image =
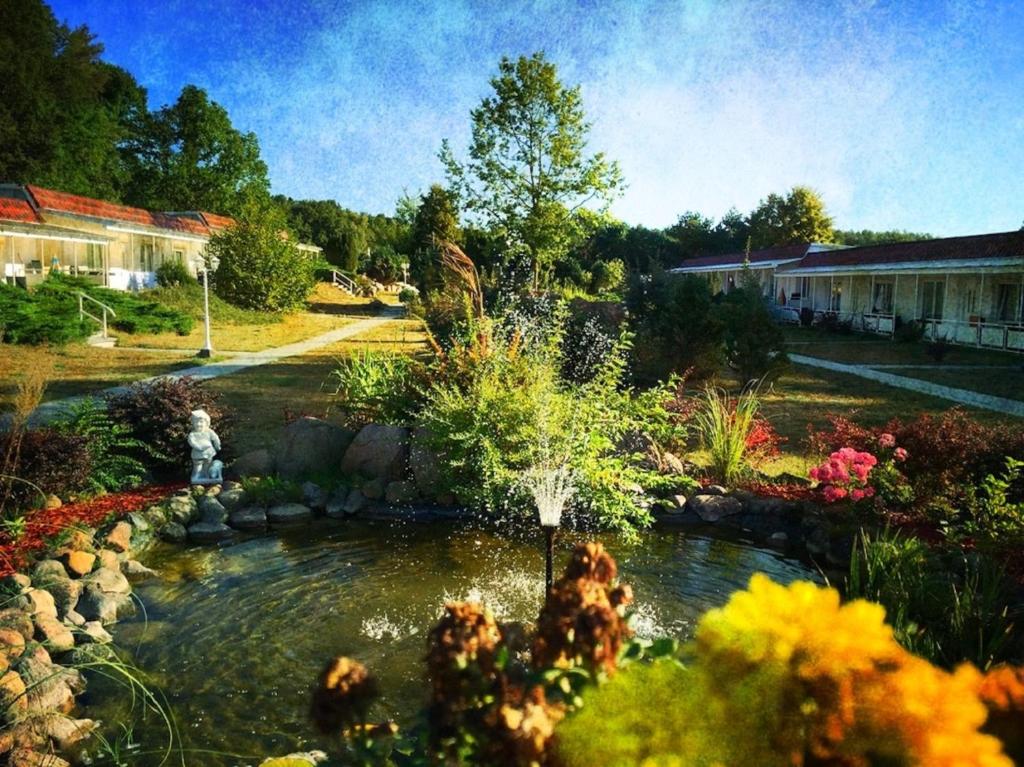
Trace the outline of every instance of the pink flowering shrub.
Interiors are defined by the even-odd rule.
[[[871,472],[878,462],[873,454],[846,447],[832,453],[826,461],[810,470],[809,477],[818,483],[824,500],[830,504],[846,499],[856,502],[875,496],[875,488],[868,480]]]

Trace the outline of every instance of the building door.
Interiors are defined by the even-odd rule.
[[[945,285],[944,281],[924,281],[921,286],[921,300],[920,315],[923,320],[930,320],[941,321],[943,317],[943,305],[944,301]]]

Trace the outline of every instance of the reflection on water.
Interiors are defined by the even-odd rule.
[[[223,549],[159,547],[144,558],[162,577],[137,587],[146,613],[115,627],[118,646],[128,650],[172,704],[185,748],[194,750],[185,763],[221,766],[258,763],[260,756],[316,747],[305,717],[310,687],[325,660],[337,654],[350,654],[368,665],[379,677],[384,696],[384,714],[406,721],[420,706],[424,691],[422,674],[425,637],[445,601],[464,598],[486,602],[500,620],[533,621],[543,592],[543,553],[539,530],[512,536],[465,525],[318,521],[313,525],[248,540]],[[745,585],[753,571],[763,571],[783,582],[815,575],[801,563],[744,544],[671,531],[645,533],[640,544],[629,544],[614,536],[601,536],[619,563],[620,579],[633,585],[639,635],[687,637],[699,615]],[[125,718],[123,696],[94,679],[86,715],[104,720],[109,726]],[[164,736],[157,721],[138,724],[134,735],[152,747]],[[558,554],[566,558],[571,534],[564,533]],[[215,756],[205,750],[252,756],[248,758]],[[143,757],[132,764],[157,765],[160,759]]]

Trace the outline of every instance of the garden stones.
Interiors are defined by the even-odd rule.
[[[290,479],[336,471],[353,441],[353,432],[316,418],[302,417],[288,424],[283,428],[274,449],[273,461],[278,475]]]
[[[173,543],[178,544],[182,543],[187,539],[188,535],[186,528],[179,522],[172,521],[165,524],[158,532],[158,536],[163,540],[169,543]]]
[[[228,512],[217,497],[207,496],[201,496],[197,503],[200,522],[206,523],[221,524],[227,520],[228,516]]]
[[[314,482],[304,482],[301,487],[304,503],[315,511],[324,511],[327,505],[329,496],[327,492]]]
[[[226,488],[218,495],[216,500],[230,513],[240,509],[244,504],[246,500],[246,493],[239,485],[234,487]]]
[[[742,502],[736,498],[724,495],[714,495],[704,493],[693,496],[689,499],[686,506],[687,510],[694,512],[703,522],[715,523],[723,518],[742,513],[744,508]]]
[[[67,573],[73,577],[81,577],[87,575],[92,570],[97,558],[95,554],[81,550],[72,550],[64,553],[62,556],[63,563]]]
[[[128,522],[124,521],[118,521],[110,530],[104,538],[105,545],[116,552],[123,553],[129,551],[131,542],[132,528]]]
[[[267,520],[272,524],[287,524],[303,522],[310,520],[313,515],[312,510],[308,507],[304,505],[295,503],[278,504],[270,508],[267,512]]]
[[[235,531],[230,527],[222,522],[213,521],[209,522],[200,521],[193,524],[188,527],[187,534],[188,539],[200,543],[213,543],[225,540],[233,536]]]
[[[385,490],[385,500],[391,505],[408,504],[415,500],[418,495],[416,483],[408,481],[396,481],[388,484]]]
[[[252,530],[264,530],[267,526],[267,513],[262,507],[249,507],[231,513],[228,521],[231,527],[236,529],[245,531]]]
[[[71,631],[60,621],[54,617],[46,616],[35,616],[36,638],[52,653],[63,653],[72,650],[75,645],[75,640]]]
[[[408,430],[403,427],[380,424],[369,424],[361,429],[345,453],[341,465],[342,473],[386,480],[402,480],[405,476],[408,464],[409,444]]]

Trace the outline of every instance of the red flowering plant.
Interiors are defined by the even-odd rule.
[[[824,462],[810,470],[809,475],[811,479],[819,483],[819,489],[824,500],[829,504],[848,499],[855,503],[874,496],[876,492],[874,486],[869,483],[869,475],[878,462],[877,457],[868,452],[859,451],[850,447],[845,447],[832,453]]]

